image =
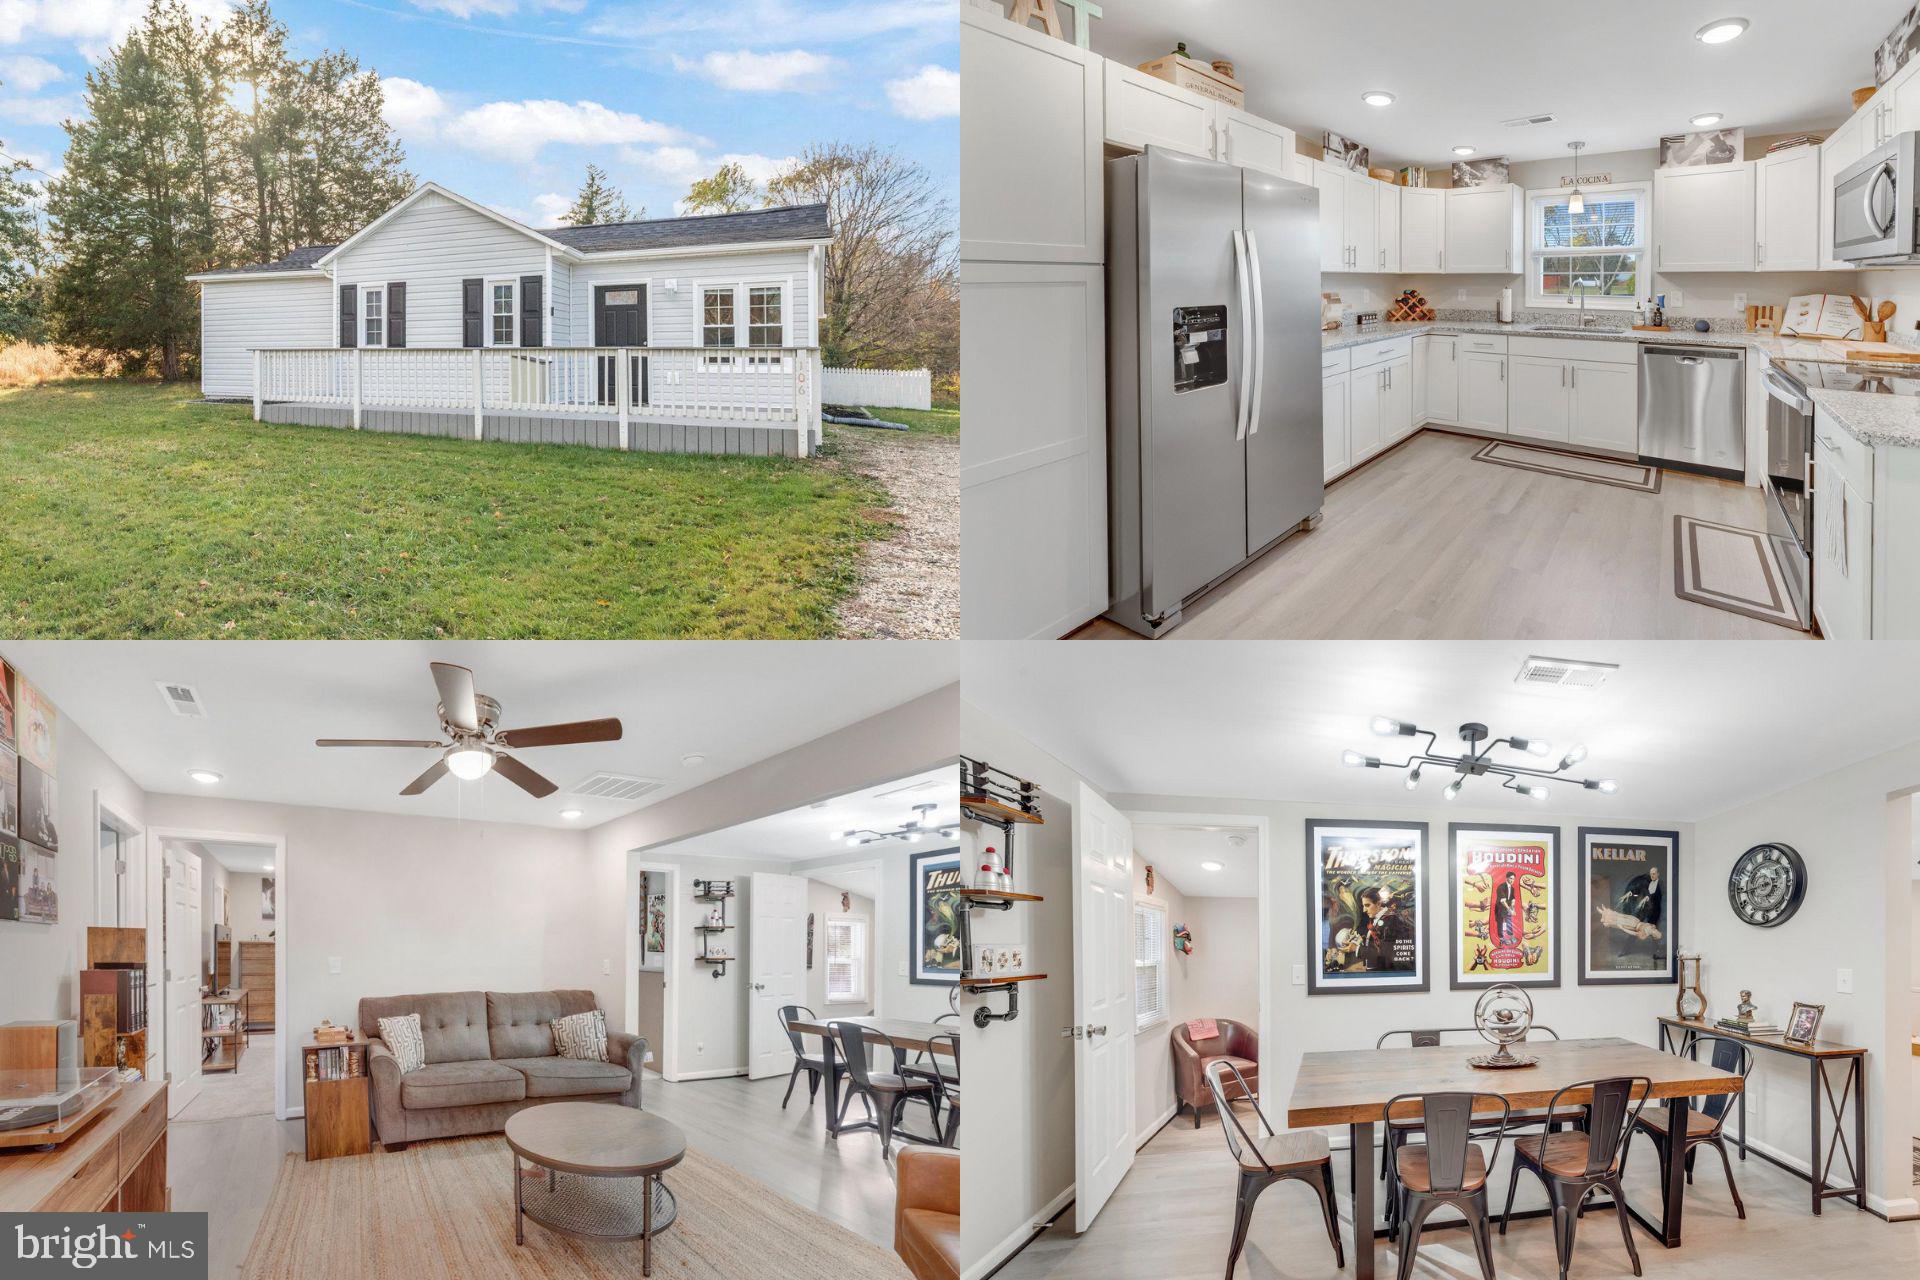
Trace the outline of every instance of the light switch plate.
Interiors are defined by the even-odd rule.
[[[611,970],[610,958],[603,957],[602,966],[603,974],[610,974]]]
[[[328,970],[330,974],[338,975],[343,972],[343,962],[341,957],[337,956],[332,956],[328,958]]]
[[[896,972],[897,976],[902,977],[908,976],[908,965],[906,961],[902,961],[897,963]]]
[[[1302,964],[1294,964],[1292,968],[1292,984],[1296,986],[1303,986],[1306,982],[1306,966]]]
[[[1854,977],[1853,970],[1849,968],[1837,969],[1836,980],[1836,991],[1841,994],[1852,994],[1854,990]]]

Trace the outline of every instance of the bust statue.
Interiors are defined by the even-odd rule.
[[[1744,1024],[1749,1024],[1753,1022],[1756,1010],[1751,998],[1752,993],[1748,990],[1742,990],[1736,1008],[1736,1020]]]

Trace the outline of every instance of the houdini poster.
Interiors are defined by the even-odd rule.
[[[1452,986],[1484,986],[1504,982],[1528,985],[1558,984],[1555,868],[1557,832],[1459,826],[1452,829],[1453,963]]]

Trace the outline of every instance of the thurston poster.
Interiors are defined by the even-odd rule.
[[[1454,989],[1482,987],[1503,983],[1532,986],[1559,985],[1557,919],[1557,830],[1490,824],[1450,824],[1451,964],[1450,984]]]
[[[1589,985],[1672,983],[1678,981],[1675,932],[1678,834],[1670,831],[1588,828],[1579,829],[1579,983]]]
[[[1306,825],[1308,886],[1307,899],[1314,918],[1310,921],[1309,994],[1387,991],[1424,991],[1428,989],[1425,864],[1427,825],[1422,823],[1309,820]]]
[[[909,881],[913,947],[910,981],[915,984],[932,985],[956,984],[960,978],[964,962],[959,923],[961,891],[966,883],[959,849],[927,851],[912,855]]]

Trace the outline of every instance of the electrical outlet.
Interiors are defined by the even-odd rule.
[[[1733,308],[1736,313],[1744,314],[1748,304],[1748,295],[1743,292],[1738,292],[1733,297]]]
[[[337,975],[343,973],[343,961],[341,957],[337,956],[332,956],[328,958],[328,970],[330,974]]]
[[[1677,310],[1684,306],[1684,293],[1678,289],[1668,289],[1667,294],[1669,310]]]
[[[1854,994],[1854,979],[1853,970],[1849,968],[1837,969],[1836,980],[1836,989],[1839,994]]]
[[[1306,966],[1302,964],[1294,964],[1292,968],[1292,984],[1296,986],[1303,986],[1306,982]]]

